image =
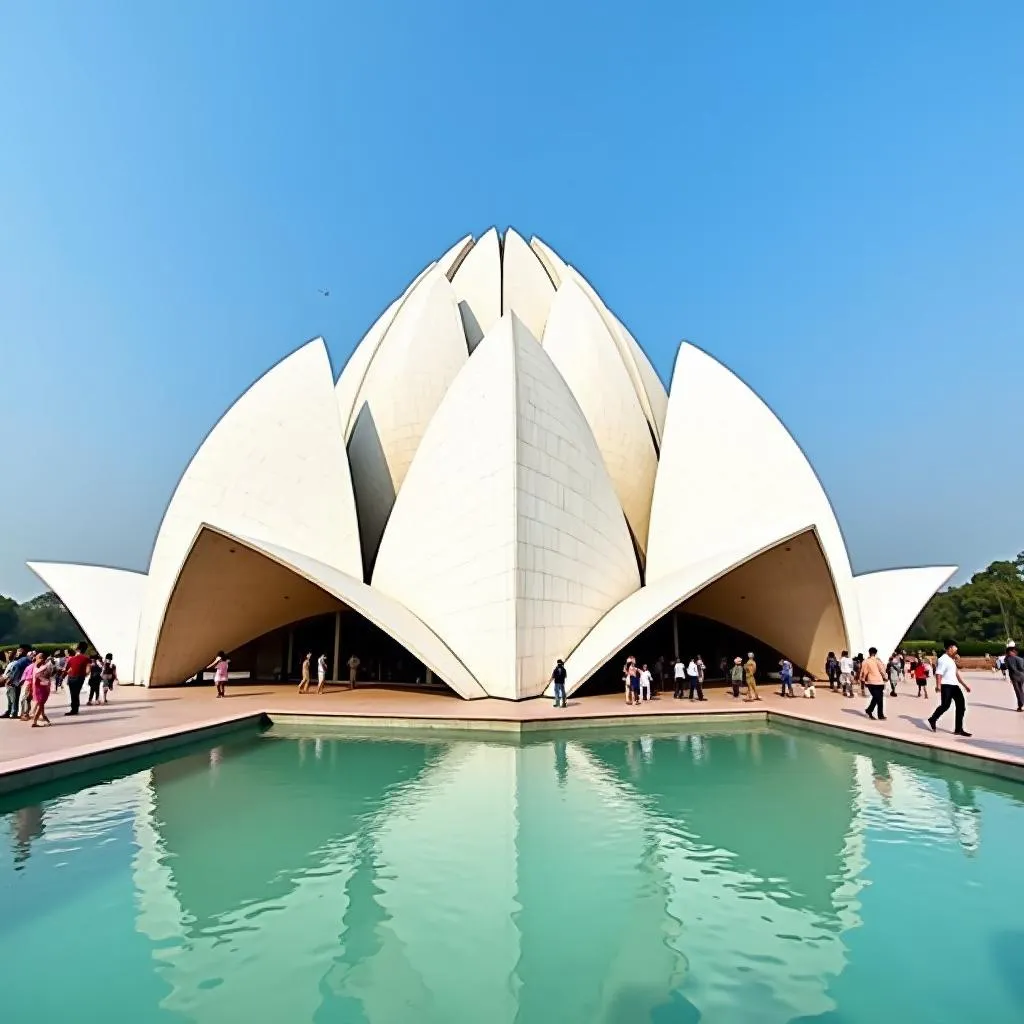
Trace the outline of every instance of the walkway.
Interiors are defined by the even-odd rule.
[[[547,699],[511,702],[490,699],[468,702],[443,693],[371,688],[330,688],[324,695],[298,695],[293,686],[251,685],[230,690],[226,699],[217,701],[212,687],[151,690],[119,688],[109,706],[83,707],[79,718],[64,717],[66,691],[56,693],[49,705],[53,727],[32,729],[25,723],[0,720],[0,777],[108,752],[112,761],[121,758],[116,749],[141,743],[164,742],[187,731],[274,716],[304,715],[344,720],[361,719],[396,720],[396,728],[413,720],[464,728],[503,728],[492,723],[560,723],[599,719],[622,721],[680,719],[694,714],[722,716],[768,712],[775,721],[789,719],[820,727],[837,727],[869,736],[927,748],[976,756],[1006,766],[1006,773],[1024,778],[1024,714],[1015,713],[1010,684],[989,672],[970,672],[965,675],[971,687],[967,724],[973,738],[953,737],[951,710],[934,735],[924,721],[936,703],[932,694],[927,700],[914,697],[915,687],[905,683],[899,698],[886,701],[887,722],[871,722],[863,714],[866,699],[847,700],[818,685],[816,699],[780,699],[769,684],[760,687],[764,699],[757,704],[734,700],[724,688],[709,688],[707,702],[676,701],[669,695],[635,708],[627,707],[619,694],[572,697],[566,710],[555,709]],[[10,778],[6,789],[18,785]]]

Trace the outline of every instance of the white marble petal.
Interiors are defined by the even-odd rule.
[[[502,309],[505,314],[514,312],[535,338],[542,338],[555,293],[555,289],[546,270],[537,255],[514,229],[509,228],[505,233],[502,255]]]
[[[490,695],[515,699],[542,693],[556,657],[565,657],[606,611],[639,586],[639,576],[626,524],[600,454],[584,418],[556,367],[517,318],[503,317],[456,378],[426,432],[394,507],[376,562],[372,585],[404,604],[446,642]]]
[[[544,264],[556,287],[569,280],[574,281],[588,296],[617,345],[620,355],[656,441],[660,445],[663,433],[668,397],[665,387],[649,360],[632,335],[610,310],[590,283],[576,268],[568,264],[540,239],[535,237],[529,243]]]
[[[475,348],[501,316],[501,300],[502,278],[500,241],[496,229],[492,228],[480,237],[461,263],[451,279],[457,298],[470,351]]]
[[[553,301],[542,346],[562,375],[579,404],[597,443],[620,503],[641,552],[646,551],[651,500],[658,463],[656,451],[647,422],[615,341],[589,298],[572,279],[562,282]]]
[[[368,367],[354,404],[354,419],[349,432],[348,453],[359,519],[364,567],[369,575],[387,519],[426,427],[452,381],[469,356],[454,289],[438,266],[419,282],[401,305]]]
[[[895,650],[918,614],[934,593],[948,581],[958,569],[954,566],[897,569],[864,574],[854,578],[854,585],[858,596],[863,634],[862,650],[875,646],[881,657],[886,658]]]
[[[140,573],[98,566],[41,562],[29,562],[29,566],[64,603],[90,642],[101,654],[112,653],[118,669],[119,680],[124,683],[133,682],[136,647],[140,615],[146,586],[146,576]]]
[[[202,522],[212,522],[224,529],[291,547],[353,576],[362,576],[358,529],[352,486],[328,357],[323,341],[316,338],[268,371],[232,406],[205,439],[180,480],[163,519],[152,554],[141,621],[136,663],[136,681],[148,682],[158,630],[177,575]]]
[[[646,570],[649,583],[679,571],[717,551],[739,547],[756,550],[811,523],[815,526],[835,583],[850,644],[861,636],[858,604],[846,548],[831,505],[806,457],[778,418],[747,385],[716,360],[690,344],[683,344],[677,357],[652,505]]]

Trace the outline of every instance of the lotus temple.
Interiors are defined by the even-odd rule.
[[[467,236],[427,267],[368,329],[335,382],[323,339],[307,343],[267,372],[222,416],[188,465],[166,510],[146,572],[36,561],[30,567],[60,596],[97,650],[114,653],[122,681],[162,688],[196,677],[219,650],[230,651],[233,673],[255,680],[295,679],[304,653],[327,654],[332,678],[348,679],[348,658],[359,657],[361,680],[446,687],[464,698],[530,699],[546,691],[555,659],[565,659],[570,692],[617,675],[624,650],[644,658],[701,652],[707,662],[750,649],[767,662],[782,655],[819,677],[828,650],[893,650],[925,602],[956,570],[948,566],[854,574],[839,525],[815,472],[778,418],[747,385],[703,350],[682,343],[668,392],[637,341],[578,271],[537,238],[491,229],[477,239]]]

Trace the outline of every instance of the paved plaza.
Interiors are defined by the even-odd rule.
[[[626,706],[620,695],[577,696],[561,711],[545,699],[516,702],[488,699],[465,701],[446,693],[367,687],[354,690],[334,686],[322,695],[298,695],[294,686],[248,684],[229,691],[226,699],[216,700],[212,686],[147,690],[127,687],[115,690],[115,699],[106,706],[84,707],[77,720],[64,717],[65,692],[58,692],[49,704],[53,727],[33,729],[23,722],[0,721],[0,778],[7,777],[6,789],[18,788],[17,775],[50,765],[93,762],[95,755],[105,755],[109,763],[112,751],[147,753],[174,736],[238,722],[307,716],[351,724],[370,719],[382,728],[402,729],[412,723],[473,729],[508,729],[516,723],[571,723],[578,727],[586,721],[661,721],[698,716],[768,715],[774,720],[850,731],[852,739],[882,737],[898,745],[919,744],[924,754],[942,758],[945,751],[978,758],[977,768],[1024,778],[1024,714],[1016,714],[1010,684],[988,672],[966,673],[971,690],[967,722],[972,738],[953,737],[951,710],[933,735],[924,720],[935,705],[935,698],[917,699],[912,685],[904,684],[899,698],[886,700],[887,721],[868,721],[862,712],[867,700],[848,700],[818,685],[816,699],[780,699],[769,684],[761,685],[762,701],[756,704],[733,699],[725,689],[710,686],[706,703],[675,700],[669,694],[635,708]]]

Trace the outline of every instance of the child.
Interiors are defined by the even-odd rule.
[[[88,697],[87,704],[90,705],[100,703],[100,690],[102,670],[102,662],[99,655],[94,655],[90,662],[88,680]]]
[[[816,698],[814,679],[806,677],[806,674],[801,674],[801,683],[804,698]]]
[[[929,671],[924,659],[920,659],[914,669],[914,676],[918,688],[917,697],[927,697],[927,683]]]
[[[101,668],[101,678],[103,690],[103,694],[102,703],[107,705],[110,692],[114,686],[117,679],[117,670],[116,665],[113,661],[113,654],[107,653]]]

